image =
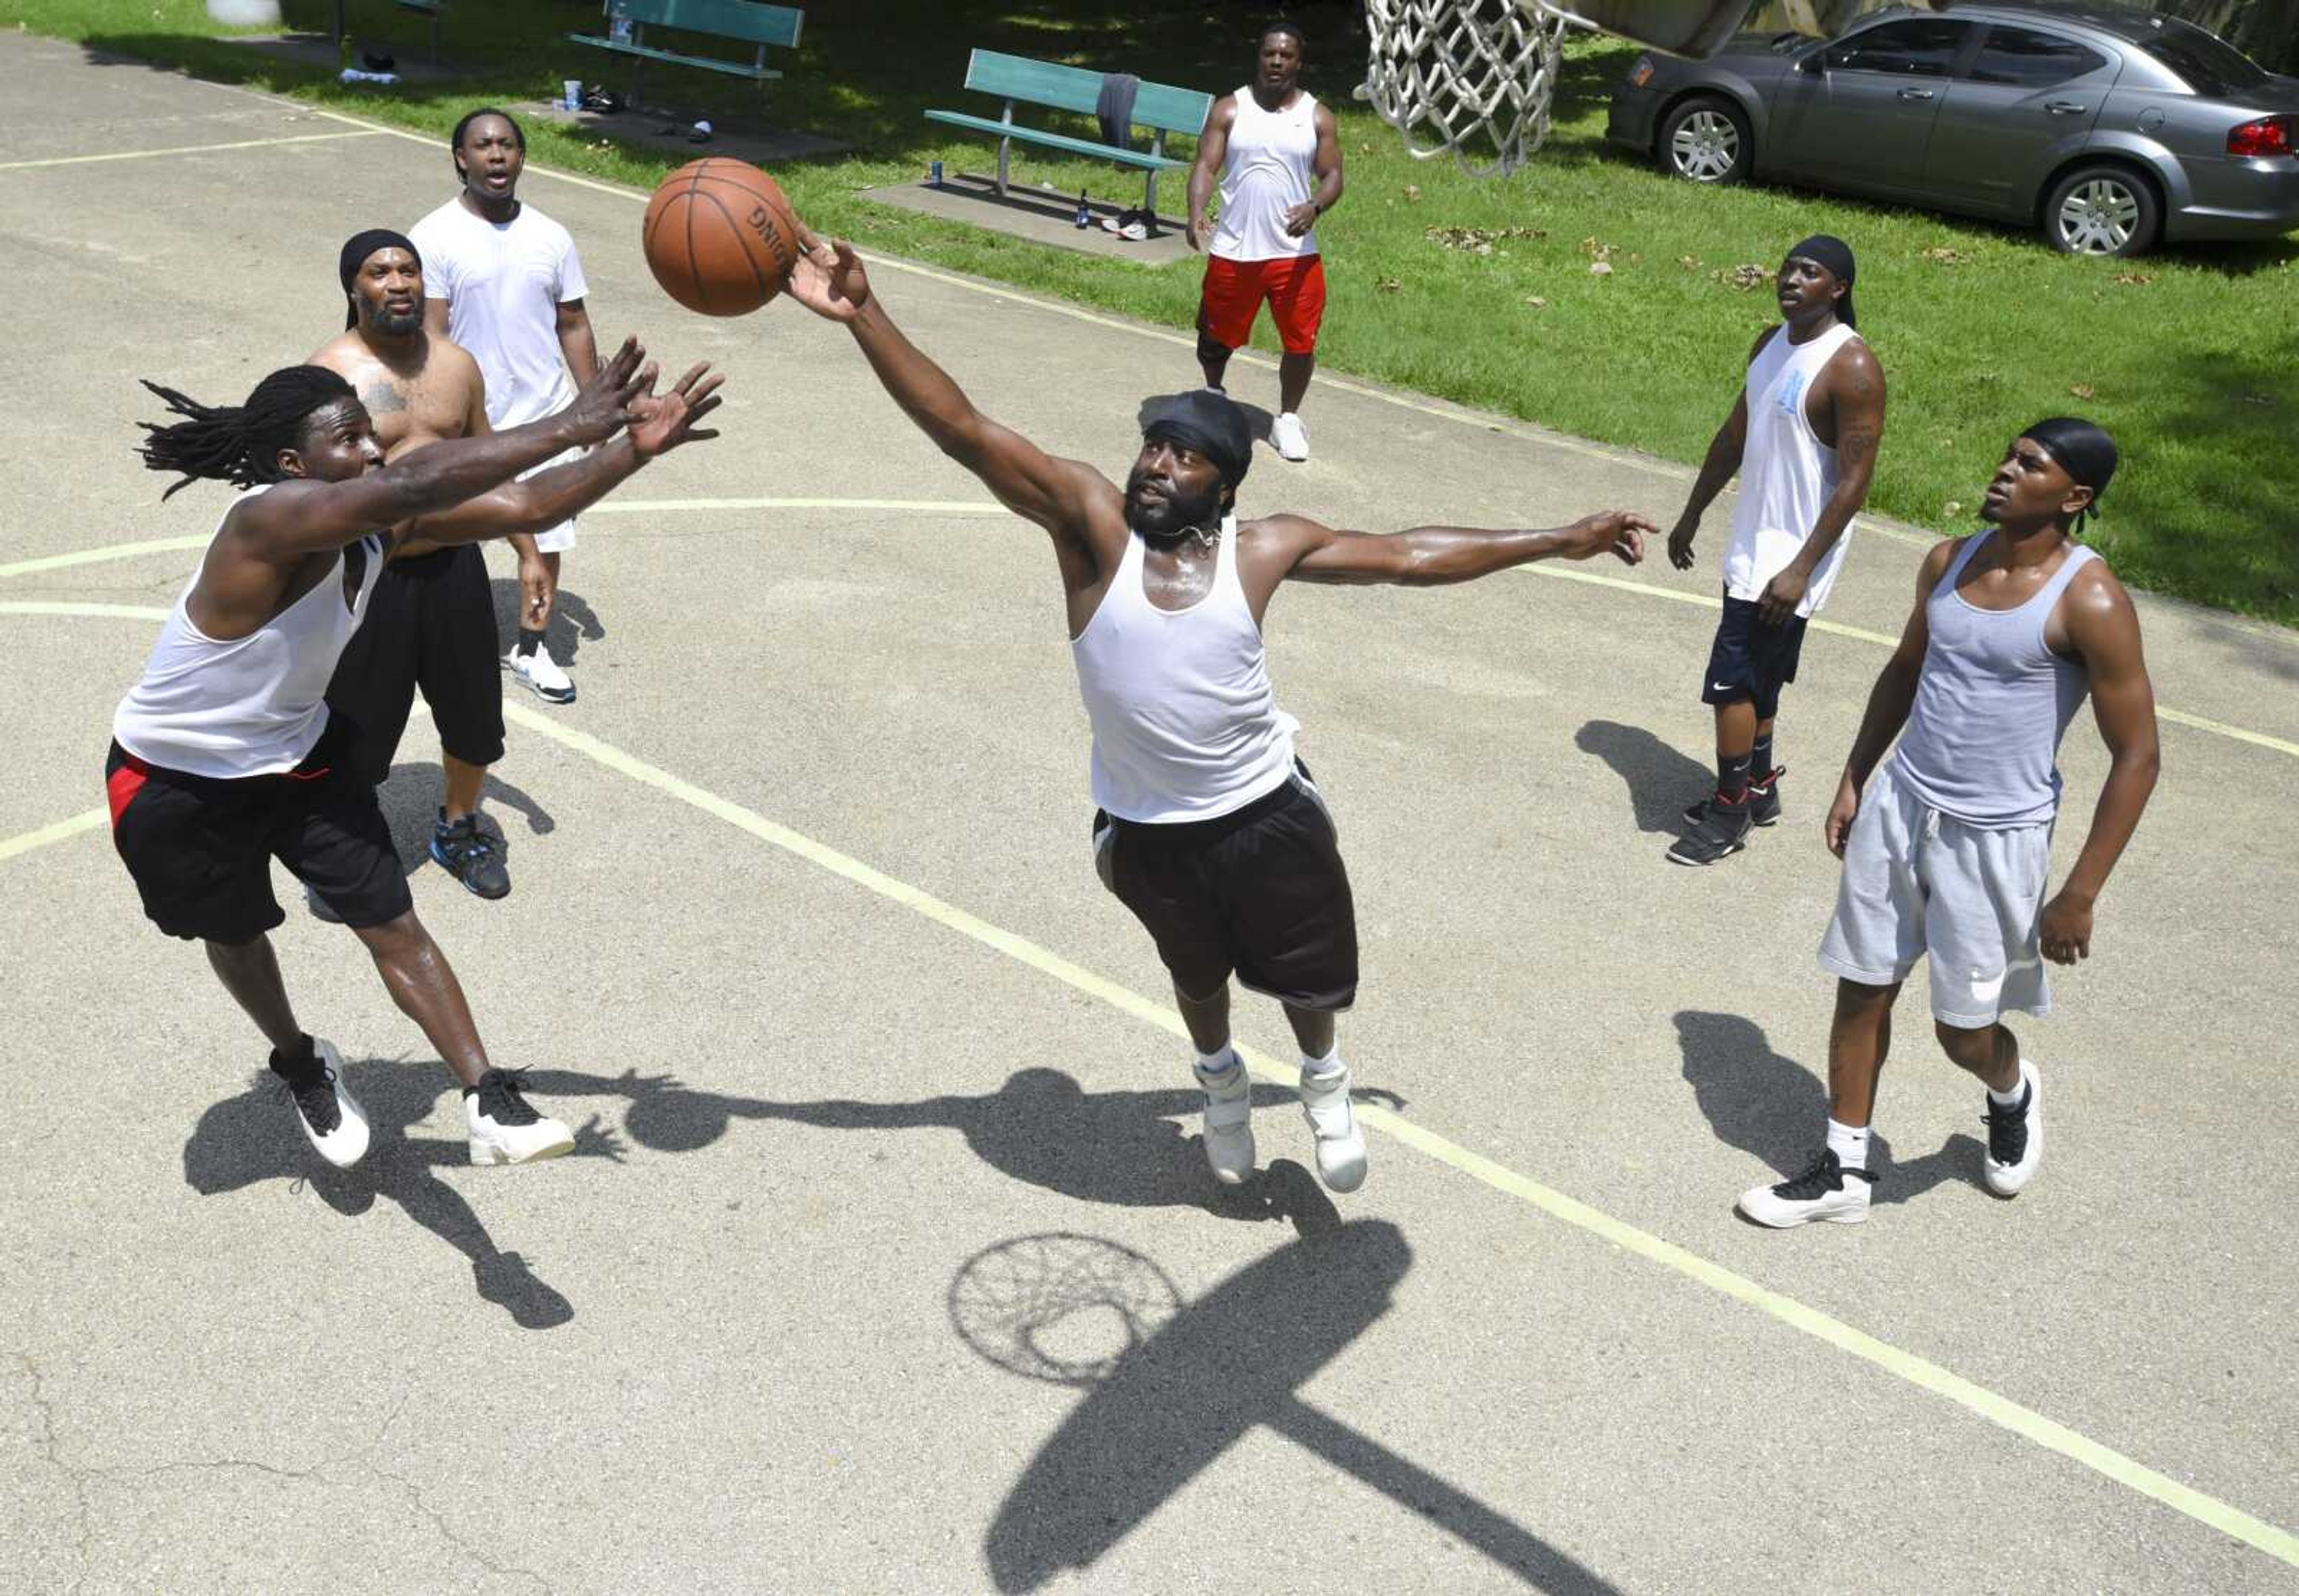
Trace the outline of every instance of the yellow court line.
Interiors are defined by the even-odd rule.
[[[169,610],[147,606],[92,603],[29,601],[0,602],[0,615],[38,617],[98,618],[165,621],[170,613]]]
[[[1595,1236],[1754,1308],[1791,1327],[1839,1349],[2197,1521],[2299,1568],[2299,1537],[2175,1480],[2013,1401],[1686,1250],[1460,1146],[1440,1135],[1372,1104],[1357,1109],[1365,1123],[1476,1180]],[[924,891],[558,720],[517,704],[505,704],[505,719],[815,865],[1179,1038],[1187,1039],[1187,1028],[1170,1006],[1151,1000]],[[1295,1073],[1266,1054],[1241,1046],[1240,1052],[1257,1077],[1274,1085],[1294,1085]]]
[[[1365,1124],[1480,1182],[1613,1244],[1770,1315],[1782,1324],[1826,1342],[2212,1528],[2299,1568],[2299,1539],[1988,1389],[1513,1170],[1388,1110],[1365,1104],[1358,1110]],[[1178,1014],[1161,1004],[840,852],[562,723],[518,704],[505,703],[504,719],[973,940],[1179,1038],[1188,1037]],[[0,860],[104,824],[106,810],[97,809],[0,844]],[[147,617],[165,612],[122,606],[7,606],[1,612],[79,612]],[[1289,1084],[1294,1073],[1259,1051],[1241,1047],[1240,1052],[1257,1077],[1274,1085]]]
[[[230,151],[340,140],[372,136],[384,129],[365,127],[362,130],[245,140],[233,142],[0,162],[0,171],[133,160],[191,154]]]

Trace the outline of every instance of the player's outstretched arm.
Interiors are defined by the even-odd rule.
[[[1643,559],[1645,534],[1656,530],[1651,522],[1631,512],[1610,511],[1587,516],[1567,527],[1552,529],[1486,529],[1426,526],[1386,535],[1336,530],[1297,516],[1273,517],[1269,522],[1288,533],[1297,552],[1286,575],[1307,582],[1427,586],[1467,581],[1518,565],[1551,558],[1585,560],[1607,553],[1633,566]]]
[[[579,458],[524,479],[507,483],[451,509],[421,517],[400,530],[393,553],[405,556],[444,546],[535,533],[579,514],[656,458],[689,442],[716,438],[718,432],[694,425],[721,403],[718,392],[724,378],[701,362],[692,369],[665,395],[639,397],[631,403],[632,420],[622,435]]]
[[[2070,964],[2088,956],[2095,903],[2139,821],[2160,772],[2160,744],[2152,685],[2145,663],[2137,614],[2127,592],[2113,576],[2097,566],[2071,583],[2064,605],[2069,642],[2087,665],[2096,723],[2112,761],[2085,844],[2060,890],[2042,910],[2041,952],[2054,961]]]
[[[1051,457],[1026,438],[983,415],[948,374],[907,340],[873,294],[861,262],[845,241],[819,241],[801,225],[798,232],[803,254],[793,274],[790,293],[820,316],[847,325],[887,393],[942,451],[976,475],[1001,503],[1063,541],[1083,544],[1089,509],[1096,501],[1116,495],[1115,486],[1088,464]]]
[[[1913,608],[1898,645],[1874,684],[1840,781],[1838,795],[1823,822],[1824,839],[1831,852],[1842,858],[1862,794],[1876,766],[1899,734],[1911,712],[1929,641],[1927,605],[1953,558],[1959,543],[1952,538],[1930,550],[1920,569]]]
[[[294,477],[235,507],[227,524],[230,534],[258,557],[278,561],[341,546],[362,536],[462,503],[569,448],[602,443],[622,429],[633,416],[633,404],[652,391],[654,372],[633,337],[565,409],[537,422],[487,436],[432,443],[361,477],[329,482]]]

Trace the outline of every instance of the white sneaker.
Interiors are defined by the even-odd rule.
[[[1299,1092],[1304,1112],[1315,1138],[1315,1151],[1320,1178],[1328,1188],[1340,1193],[1351,1193],[1363,1185],[1367,1172],[1367,1151],[1363,1134],[1356,1121],[1349,1097],[1350,1074],[1346,1066],[1326,1076],[1311,1076],[1305,1068],[1300,1078]]]
[[[1998,1196],[2010,1197],[2018,1194],[2032,1178],[2040,1161],[2043,1142],[2039,1073],[2031,1062],[2023,1058],[2019,1060],[2020,1074],[2026,1086],[2021,1105],[2010,1110],[1997,1110],[1991,1101],[1984,1118],[1989,1129],[1983,1173],[1987,1187]]]
[[[307,1138],[324,1159],[336,1168],[349,1168],[357,1163],[369,1149],[371,1130],[362,1107],[341,1082],[341,1059],[331,1043],[314,1036],[311,1047],[317,1061],[311,1070],[292,1075],[278,1068],[276,1052],[271,1071],[280,1079],[282,1094],[293,1100]]]
[[[502,664],[516,678],[548,702],[563,704],[574,702],[577,691],[570,677],[552,658],[545,648],[538,646],[531,654],[519,654],[516,648],[503,658]]]
[[[1739,1210],[1753,1221],[1773,1228],[1789,1228],[1813,1222],[1852,1224],[1863,1223],[1868,1215],[1874,1176],[1866,1169],[1845,1168],[1834,1151],[1825,1151],[1811,1167],[1789,1181],[1750,1189],[1738,1200]]]
[[[1308,459],[1309,446],[1306,428],[1297,413],[1284,412],[1276,417],[1272,424],[1270,438],[1274,446],[1282,458],[1290,461],[1301,461]]]
[[[575,1137],[563,1123],[538,1113],[525,1100],[515,1074],[491,1068],[484,1075],[477,1090],[466,1089],[463,1098],[469,1134],[469,1157],[474,1165],[517,1164],[564,1155],[574,1150]]]
[[[1233,1049],[1225,1068],[1211,1072],[1193,1064],[1193,1072],[1206,1092],[1207,1102],[1201,1127],[1204,1150],[1216,1180],[1224,1185],[1240,1185],[1252,1175],[1256,1162],[1256,1149],[1249,1118],[1251,1077]]]

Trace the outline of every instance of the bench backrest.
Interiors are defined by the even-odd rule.
[[[965,85],[967,89],[1091,116],[1096,112],[1103,74],[1090,70],[976,49],[972,52]],[[1194,136],[1203,129],[1214,96],[1201,92],[1144,80],[1139,86],[1132,117],[1134,124]]]
[[[757,3],[753,0],[611,0],[610,12],[644,26],[668,28],[789,48],[798,47],[804,12],[798,9]]]

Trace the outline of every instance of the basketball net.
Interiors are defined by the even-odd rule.
[[[1448,153],[1473,177],[1505,176],[1520,168],[1548,136],[1565,19],[1534,0],[1365,0],[1371,41],[1366,79],[1355,94],[1404,135],[1410,154],[1424,160]]]

